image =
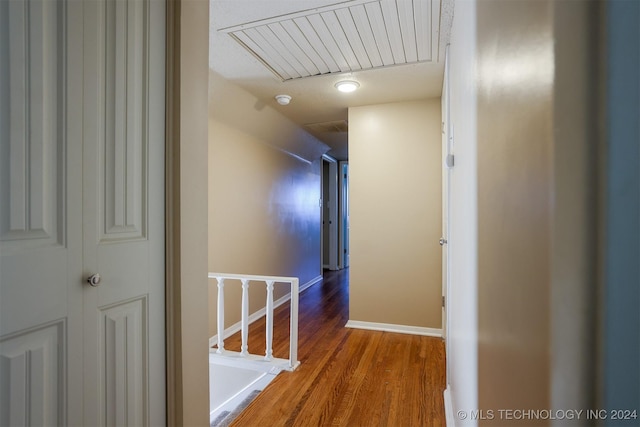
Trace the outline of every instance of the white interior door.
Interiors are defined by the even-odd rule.
[[[0,3],[0,55],[8,59],[0,65],[0,99],[2,123],[0,130],[0,322],[0,425],[165,425],[164,275],[164,2],[148,0],[75,2],[30,0]],[[85,279],[96,272],[102,277],[97,287],[90,286]]]
[[[84,60],[84,141],[83,164],[84,254],[83,271],[86,276],[100,274],[100,282],[97,287],[87,286],[84,293],[85,402],[85,422],[89,425],[164,425],[164,83],[164,5],[161,1],[132,0],[128,1],[94,1],[85,3]]]
[[[0,159],[0,425],[82,425],[82,290],[82,122],[81,88],[76,83],[82,76],[82,39],[73,36],[82,33],[82,10],[79,4],[48,1],[1,1],[0,7]]]

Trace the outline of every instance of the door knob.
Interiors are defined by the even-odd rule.
[[[447,240],[443,238],[440,238],[439,242],[440,246],[442,246],[447,243]]]
[[[92,286],[95,287],[99,286],[101,279],[100,275],[97,273],[92,275],[87,278],[87,282]]]

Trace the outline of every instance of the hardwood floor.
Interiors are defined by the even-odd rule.
[[[231,427],[256,426],[345,426],[434,427],[445,426],[443,395],[445,384],[445,365],[444,342],[438,338],[344,328],[348,318],[348,269],[335,272],[325,272],[325,279],[300,295],[299,358],[301,365],[295,372],[282,372],[232,423]],[[288,358],[288,339],[289,305],[285,304],[276,310],[274,325],[274,356]],[[262,352],[264,348],[264,319],[251,325],[249,344],[250,352]],[[239,332],[225,341],[225,348],[238,351],[240,345]]]

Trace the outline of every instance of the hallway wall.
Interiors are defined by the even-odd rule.
[[[550,403],[550,302],[552,223],[553,77],[553,27],[551,2],[546,1],[489,1],[477,3],[478,165],[478,379],[480,408],[513,408],[546,409]],[[504,419],[480,424],[504,425]],[[523,425],[533,425],[528,419]]]
[[[596,250],[594,156],[597,135],[593,93],[597,93],[593,47],[597,42],[592,19],[594,2],[572,2],[487,0],[457,2],[451,44],[452,96],[451,115],[455,129],[451,235],[452,262],[449,394],[452,402],[451,415],[456,426],[555,425],[551,420],[503,419],[499,409],[588,409],[594,405],[595,304]],[[479,410],[495,414],[482,420],[456,417],[457,412]],[[557,425],[584,425],[585,419],[570,421],[562,420]]]
[[[349,108],[350,193],[350,321],[379,323],[437,329],[441,329],[442,255],[439,240],[442,228],[442,200],[440,102],[440,98],[421,101],[395,103]]]
[[[449,54],[450,80],[450,117],[454,133],[453,153],[455,157],[455,164],[450,173],[450,224],[449,242],[451,270],[449,299],[450,315],[448,334],[449,345],[447,359],[449,370],[448,386],[452,405],[452,414],[478,408],[478,362],[477,349],[478,331],[477,318],[478,290],[477,265],[478,261],[477,242],[477,91],[475,77],[476,47],[476,1],[457,1],[454,16]],[[469,419],[464,421],[457,419],[457,425],[473,426],[478,423]]]
[[[300,136],[295,126],[268,105],[256,110],[257,99],[211,72],[210,79],[209,159],[209,271],[227,273],[290,276],[299,277],[301,285],[321,277],[320,238],[320,159],[310,162],[273,146],[292,143],[284,140]],[[225,327],[229,327],[240,320],[241,296],[240,283],[230,281],[225,287]],[[209,280],[209,336],[217,334],[217,288],[214,280]],[[250,286],[250,314],[265,306],[265,285]],[[288,285],[276,284],[275,299],[288,293]],[[238,126],[237,114],[241,115],[241,122],[252,123],[247,126]],[[218,99],[230,100],[234,105],[223,105]],[[321,146],[312,142],[312,150]],[[304,141],[297,140],[299,145],[304,146]]]

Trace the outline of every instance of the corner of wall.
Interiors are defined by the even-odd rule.
[[[478,330],[477,307],[478,303],[477,254],[477,96],[476,81],[476,1],[456,1],[449,52],[450,119],[454,141],[453,147],[456,163],[451,171],[450,190],[450,262],[451,268],[449,301],[450,305],[447,335],[447,358],[448,376],[447,391],[450,410],[454,417],[458,410],[478,409]],[[478,425],[466,419],[465,426]],[[461,424],[461,420],[453,418],[457,424]]]

